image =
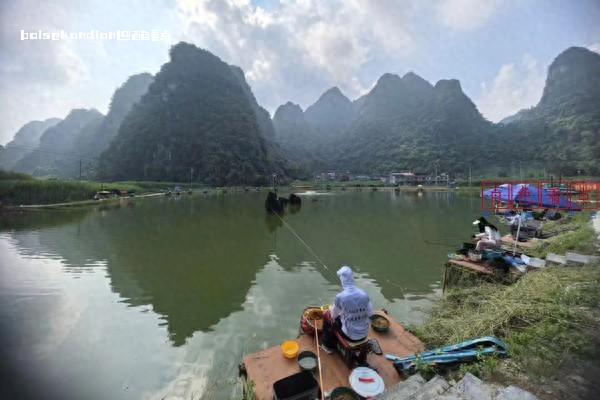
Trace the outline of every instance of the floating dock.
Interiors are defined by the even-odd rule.
[[[278,345],[244,357],[241,368],[245,373],[247,382],[253,382],[255,398],[259,400],[269,400],[273,399],[272,385],[277,381],[300,371],[296,359],[284,359],[279,345]],[[387,353],[404,357],[424,350],[424,345],[420,340],[406,330],[389,316],[381,312],[390,322],[390,330],[385,333],[379,333],[370,328],[369,339],[377,339],[384,355],[376,355],[370,352],[367,359],[370,366],[374,367],[383,379],[387,389],[403,380],[395,369],[392,363],[383,357]],[[346,367],[337,351],[330,355],[321,350],[320,353],[322,369],[323,387],[325,393],[331,392],[335,388],[341,386],[349,387],[348,379],[351,371]],[[316,354],[315,337],[303,334],[296,339],[300,347],[300,351],[309,350]],[[314,372],[317,382],[318,380],[318,372]]]

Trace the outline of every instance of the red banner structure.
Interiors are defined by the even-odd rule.
[[[492,211],[507,211],[526,208],[531,209],[552,209],[568,211],[596,210],[600,208],[600,182],[580,181],[574,181],[570,180],[564,181],[531,180],[527,181],[481,181],[481,209]]]

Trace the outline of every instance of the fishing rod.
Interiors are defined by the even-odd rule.
[[[459,246],[455,243],[451,243],[447,242],[448,243],[425,240],[424,242],[429,245],[434,245],[451,247],[455,247]]]

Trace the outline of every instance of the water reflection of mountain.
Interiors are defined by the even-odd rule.
[[[78,208],[80,209],[62,210],[57,210],[39,211],[31,210],[20,212],[0,212],[0,232],[8,230],[15,231],[31,230],[49,228],[63,225],[79,221],[93,209],[90,208]]]
[[[195,331],[205,330],[241,306],[257,271],[268,259],[272,239],[264,224],[264,209],[260,207],[236,207],[237,197],[216,198],[184,198],[179,201],[165,198],[138,202],[134,208],[123,207],[105,211],[95,211],[82,220],[62,227],[38,230],[40,251],[52,252],[61,256],[70,270],[79,270],[84,266],[105,263],[112,288],[131,306],[150,304],[155,312],[163,316],[174,345],[183,344]],[[25,246],[27,234],[12,236]]]

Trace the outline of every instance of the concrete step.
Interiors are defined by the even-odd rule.
[[[571,262],[581,264],[588,264],[592,262],[597,261],[597,257],[570,252],[566,252],[565,255],[567,262]]]
[[[419,390],[426,382],[420,374],[416,374],[411,376],[404,381],[392,387],[385,390],[378,398],[378,400],[403,400],[411,396]]]
[[[566,265],[567,261],[566,257],[556,254],[552,253],[548,253],[546,257],[546,261],[550,263],[558,264],[562,265]]]
[[[539,400],[539,398],[529,392],[512,385],[505,388],[498,390],[495,395],[494,400]]]
[[[455,386],[459,393],[467,400],[492,400],[492,396],[493,392],[488,385],[475,376],[468,372]]]
[[[415,393],[411,396],[406,399],[409,400],[428,400],[435,399],[439,396],[445,393],[450,389],[450,385],[445,379],[438,375],[437,375],[426,383]]]
[[[460,381],[452,385],[439,375],[426,382],[419,374],[415,374],[399,384],[387,389],[383,394],[377,397],[377,400],[539,400],[536,396],[526,391],[515,386],[510,386],[499,389],[497,385],[487,384],[468,372]]]

